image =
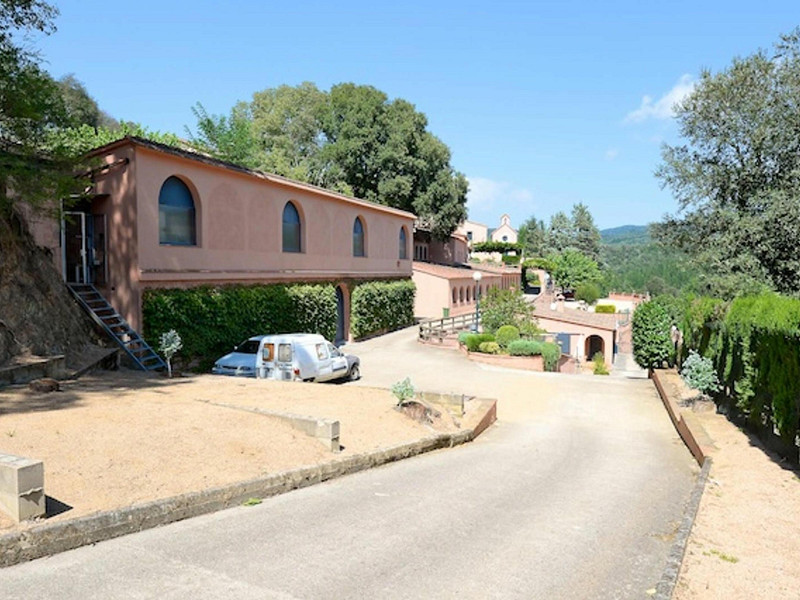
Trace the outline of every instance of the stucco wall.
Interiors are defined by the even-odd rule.
[[[575,356],[583,360],[590,360],[591,357],[585,355],[585,342],[591,335],[596,335],[602,338],[603,342],[603,352],[606,364],[610,366],[613,362],[614,336],[614,331],[597,329],[588,326],[561,321],[537,316],[538,324],[549,333],[558,333],[579,334],[570,336],[570,355]]]
[[[139,264],[142,282],[235,279],[305,280],[316,279],[411,277],[413,217],[399,213],[390,213],[365,204],[358,205],[340,199],[257,179],[251,176],[155,152],[146,148],[137,148],[137,204],[139,212]],[[158,238],[158,196],[163,183],[169,176],[178,176],[194,191],[198,228],[198,245],[193,247],[161,245]],[[283,253],[282,248],[282,216],[285,205],[291,199],[300,213],[303,228],[301,253]],[[366,257],[353,257],[353,225],[356,217],[361,217],[366,233]],[[407,259],[399,260],[399,231],[405,225],[407,234]]]

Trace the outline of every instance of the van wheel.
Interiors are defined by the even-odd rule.
[[[359,379],[360,377],[359,365],[354,365],[351,369],[349,375],[349,380],[351,381],[355,381]]]

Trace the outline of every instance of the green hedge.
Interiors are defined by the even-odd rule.
[[[511,356],[531,356],[542,355],[544,362],[544,367],[546,371],[556,371],[561,354],[561,350],[558,344],[551,342],[546,342],[534,340],[518,340],[511,342],[508,346],[508,351]]]
[[[147,289],[143,298],[143,336],[152,345],[157,346],[161,334],[172,329],[178,332],[183,342],[182,359],[199,359],[202,367],[231,350],[233,346],[254,335],[276,333],[302,332],[319,333],[332,340],[335,335],[337,311],[335,289],[332,284],[304,284],[290,285],[275,284],[250,286],[238,285],[216,287],[204,286],[186,289]]]
[[[595,306],[595,313],[600,314],[616,314],[616,308],[614,305],[604,304],[599,304]]]
[[[717,402],[743,413],[755,428],[774,425],[787,445],[792,445],[800,430],[800,300],[773,294],[763,294],[758,296],[740,297],[727,304],[715,299],[703,298],[694,300],[683,314],[684,353],[694,350],[712,360],[722,387],[716,398]]]
[[[414,308],[415,286],[411,280],[400,280],[398,281],[368,282],[357,285],[351,294],[351,332],[355,338],[361,338],[378,332],[398,329],[414,323]]]
[[[508,344],[508,351],[511,356],[534,356],[542,354],[542,342],[534,340],[525,340],[522,339],[513,341]]]
[[[479,334],[470,334],[466,336],[464,342],[469,352],[478,352],[481,343],[488,342],[495,342],[495,336],[489,333],[481,333]]]

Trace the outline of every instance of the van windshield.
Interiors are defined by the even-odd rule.
[[[260,342],[257,340],[246,340],[236,347],[235,352],[239,353],[248,354],[257,354]]]

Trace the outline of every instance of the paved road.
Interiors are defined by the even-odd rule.
[[[433,391],[464,391],[500,398],[499,422],[474,443],[400,462],[273,498],[256,507],[242,507],[156,529],[0,571],[0,598],[170,598],[644,598],[658,580],[696,470],[646,380],[519,373],[474,364],[449,350],[417,347],[410,330],[352,346],[362,357],[364,384],[388,385],[410,374],[417,388]]]

